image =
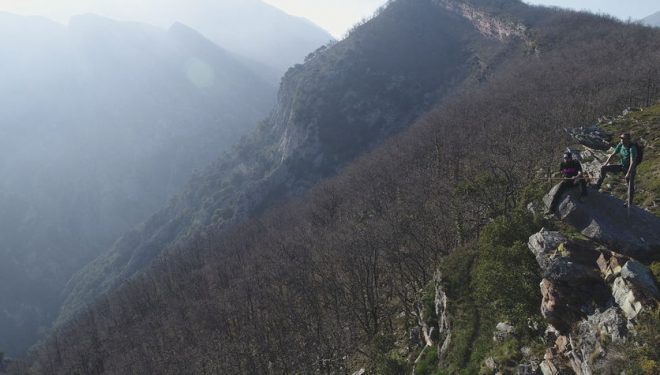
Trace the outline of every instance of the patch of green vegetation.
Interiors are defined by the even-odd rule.
[[[438,357],[437,348],[431,347],[425,347],[420,360],[415,367],[415,374],[420,375],[439,375],[442,373],[438,369],[438,365],[439,361]]]
[[[538,306],[539,302],[538,287],[540,280],[540,270],[526,244],[530,236],[541,228],[522,204],[510,214],[496,219],[482,230],[478,241],[455,251],[444,259],[441,266],[443,280],[449,299],[449,311],[452,321],[452,341],[443,361],[443,369],[446,373],[457,374],[475,374],[481,371],[484,360],[489,357],[496,357],[498,363],[510,363],[521,358],[520,349],[522,345],[532,346],[535,335],[528,327],[528,319],[540,319]],[[492,337],[496,324],[502,321],[509,321],[516,327],[517,337],[502,344],[493,343]]]
[[[371,350],[372,364],[370,373],[373,373],[387,375],[397,375],[406,373],[410,373],[411,370],[405,359],[400,357],[396,349],[396,337],[392,334],[378,334],[372,341]]]
[[[660,282],[660,262],[655,262],[651,264],[650,269],[656,281],[656,283]]]
[[[522,359],[522,354],[520,350],[520,345],[518,339],[512,338],[501,343],[493,348],[488,355],[488,357],[493,358],[494,362],[500,367],[508,368],[511,367],[515,367]],[[492,374],[492,370],[482,365],[479,373],[485,375]]]
[[[635,327],[638,333],[634,340],[634,342],[626,346],[625,354],[628,359],[625,370],[625,374],[642,375],[655,375],[660,373],[660,353],[657,348],[660,348],[660,307],[656,307],[653,311],[645,312],[639,317]]]
[[[644,161],[638,168],[636,180],[636,194],[635,203],[660,217],[660,103],[637,112],[632,112],[622,118],[601,126],[606,131],[615,135],[625,132],[630,132],[634,141],[644,144]],[[621,198],[625,197],[627,190],[625,183],[620,176],[609,177],[605,182],[612,186],[612,193]]]

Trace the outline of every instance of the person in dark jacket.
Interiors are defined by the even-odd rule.
[[[553,213],[555,212],[560,201],[561,196],[569,189],[579,184],[582,198],[587,195],[587,184],[583,174],[583,170],[580,162],[574,159],[571,152],[566,152],[562,162],[560,165],[560,171],[564,180],[561,183],[553,198],[549,209],[549,213]]]

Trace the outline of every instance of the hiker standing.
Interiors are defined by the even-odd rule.
[[[554,213],[564,192],[573,187],[579,183],[582,197],[587,195],[587,185],[582,173],[583,171],[580,162],[574,159],[571,152],[566,152],[560,165],[560,171],[564,180],[562,181],[553,198],[549,210],[550,213]]]
[[[620,135],[620,142],[616,147],[613,153],[610,155],[601,169],[599,178],[594,187],[599,190],[607,174],[611,172],[620,173],[625,173],[625,178],[628,185],[628,189],[627,206],[630,207],[633,203],[635,188],[634,179],[635,181],[637,163],[638,163],[639,150],[637,145],[631,142],[631,137],[629,133],[624,133]],[[620,164],[609,165],[612,159],[616,155],[618,155],[620,160]]]

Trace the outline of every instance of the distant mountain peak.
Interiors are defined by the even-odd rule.
[[[217,48],[221,47],[212,42],[205,37],[202,33],[195,29],[183,23],[179,22],[175,22],[175,23],[171,25],[168,31],[169,34],[185,40],[189,40],[192,39],[198,41],[203,40]]]
[[[657,12],[641,20],[642,23],[648,26],[660,27],[660,11]]]

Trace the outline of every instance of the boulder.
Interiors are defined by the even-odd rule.
[[[484,362],[484,366],[490,370],[494,373],[498,368],[497,364],[493,357],[488,357]]]
[[[587,150],[581,152],[580,157],[583,170],[590,178],[590,183],[595,183],[600,176],[600,172],[604,161],[608,158],[608,153],[605,151],[587,149]]]
[[[600,127],[596,125],[597,126],[574,128],[576,129],[567,129],[568,133],[581,144],[587,147],[598,150],[608,150],[610,147],[610,143],[612,139],[611,135],[603,131]]]
[[[591,315],[586,319],[579,323],[570,338],[570,344],[571,350],[568,354],[570,364],[576,374],[593,374],[598,361],[602,360],[606,352],[606,348],[602,344],[610,342],[615,343],[624,342],[627,335],[627,320],[616,306],[601,312],[597,312]]]
[[[541,311],[542,315],[547,321],[561,332],[567,332],[570,328],[572,324],[580,319],[582,315],[579,310],[574,308],[568,301],[572,300],[571,295],[567,289],[560,285],[547,279],[543,279],[541,283],[542,302],[541,307]]]
[[[615,301],[621,309],[626,317],[630,320],[634,319],[643,309],[643,305],[636,296],[632,287],[621,277],[617,277],[612,286],[612,294]]]
[[[557,214],[560,219],[580,231],[583,235],[624,255],[632,257],[645,263],[660,260],[660,218],[637,207],[626,208],[623,201],[609,195],[593,192],[579,202],[576,191],[569,191],[563,198],[558,207]],[[550,194],[543,199],[547,207],[551,198]],[[556,187],[552,190],[556,192]]]
[[[550,359],[545,359],[540,365],[540,369],[543,375],[557,375],[561,374],[560,372]]]
[[[573,285],[594,282],[601,283],[602,279],[598,271],[595,267],[573,262],[569,257],[560,257],[558,258],[550,259],[548,266],[544,271],[543,277],[553,281],[557,281]]]
[[[638,291],[647,298],[656,301],[660,300],[660,292],[657,287],[656,282],[649,268],[634,260],[630,260],[621,268],[621,277],[631,285],[634,289]]]
[[[502,342],[512,337],[515,333],[515,327],[509,323],[505,322],[501,322],[497,324],[497,325],[493,334],[493,341],[498,342]]]
[[[601,275],[606,282],[610,283],[621,274],[621,271],[624,265],[628,262],[630,258],[615,253],[609,252],[603,252],[597,260],[597,264],[600,270]]]
[[[574,372],[569,369],[567,363],[567,358],[571,350],[570,341],[569,337],[564,335],[560,335],[554,338],[554,346],[546,351],[543,360],[540,364],[539,368],[542,374],[547,375],[556,375],[573,374]]]
[[[541,231],[533,235],[529,238],[528,245],[530,251],[534,254],[539,265],[544,270],[550,267],[551,259],[559,249],[560,245],[567,242],[566,237],[559,232],[548,231],[544,227]]]

